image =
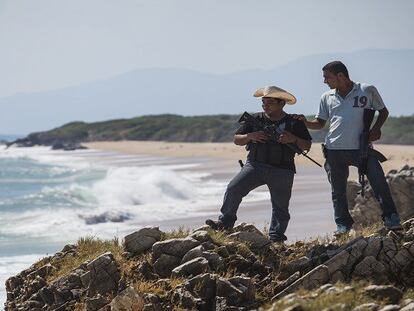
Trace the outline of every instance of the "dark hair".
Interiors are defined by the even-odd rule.
[[[322,69],[323,71],[327,71],[331,72],[335,74],[339,74],[341,71],[345,76],[345,77],[349,79],[349,76],[348,71],[345,65],[340,61],[334,61],[325,65]]]

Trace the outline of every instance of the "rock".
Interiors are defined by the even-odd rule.
[[[398,311],[400,310],[400,306],[398,305],[387,305],[385,306],[378,311]]]
[[[197,297],[202,299],[205,303],[206,310],[213,310],[214,308],[216,292],[216,276],[206,273],[207,274],[202,274],[194,277],[183,284],[183,286]]]
[[[414,193],[412,190],[414,187],[414,167],[404,167],[397,172],[389,172],[386,177],[391,191],[392,196],[401,219],[407,219],[414,216],[414,210],[412,202],[414,201]],[[355,221],[356,224],[361,225],[367,225],[382,221],[381,216],[381,210],[378,203],[373,194],[371,187],[369,186],[366,192],[366,197],[364,198],[360,195],[356,196],[354,205],[349,205],[351,215]]]
[[[129,252],[135,255],[140,254],[146,251],[152,247],[154,243],[161,239],[161,232],[158,227],[145,227],[124,237],[124,241],[123,244],[125,251]]]
[[[205,249],[204,248],[202,245],[200,245],[188,251],[184,256],[181,261],[181,265],[182,264],[191,260],[198,257],[203,257],[202,255]]]
[[[253,225],[254,224],[248,223],[243,222],[237,225],[233,228],[233,232],[252,232],[263,235],[263,233]]]
[[[341,272],[346,270],[347,264],[350,257],[350,253],[346,250],[344,250],[338,254],[330,259],[324,263],[327,266],[330,276],[334,275],[335,272],[339,271]]]
[[[346,304],[340,303],[336,303],[338,304],[333,304],[332,307],[328,307],[321,310],[323,311],[342,311],[349,310]]]
[[[243,273],[247,273],[251,267],[253,263],[247,260],[243,257],[241,255],[235,254],[237,255],[232,255],[226,259],[226,264],[227,268],[231,270],[235,270],[237,272]]]
[[[43,300],[45,304],[49,305],[53,305],[54,301],[54,297],[53,293],[49,288],[45,287],[43,287],[43,288],[39,290],[39,294],[42,299]]]
[[[298,271],[302,272],[307,270],[309,271],[312,267],[312,260],[309,258],[305,256],[303,256],[293,261],[288,263],[284,268],[291,274],[292,274]]]
[[[397,253],[398,249],[394,241],[394,240],[389,237],[384,237],[382,240],[382,248],[378,256],[378,260],[384,263],[388,264]]]
[[[302,311],[306,310],[301,306],[303,305],[297,304],[294,305],[283,309],[283,311]]]
[[[254,231],[242,231],[240,232],[236,232],[230,235],[231,238],[239,240],[249,245],[252,249],[259,250],[271,244],[271,241],[262,234],[262,233]]]
[[[95,311],[99,310],[105,306],[108,302],[102,295],[98,294],[96,296],[92,297],[87,297],[85,300],[85,310],[88,311]]]
[[[172,296],[172,302],[179,305],[187,310],[192,310],[199,309],[201,305],[204,305],[203,300],[199,298],[195,298],[190,292],[183,287],[177,287],[174,291],[174,292]]]
[[[284,289],[292,284],[297,280],[300,278],[300,272],[298,271],[293,274],[287,279],[278,284],[277,285],[274,290],[275,293],[279,293],[280,292]]]
[[[82,145],[78,142],[72,141],[56,141],[52,143],[51,149],[54,150],[58,150],[71,151],[81,149],[86,149],[88,148]]]
[[[400,311],[414,311],[414,302],[412,302],[408,304],[407,305],[400,309]]]
[[[210,268],[209,267],[208,261],[204,258],[202,257],[198,257],[183,264],[173,269],[171,273],[171,276],[176,278],[181,277],[188,277],[197,275],[203,273],[209,272]]]
[[[388,281],[386,274],[386,269],[382,263],[378,261],[372,256],[366,257],[360,262],[356,265],[352,275],[355,276],[371,280],[377,283],[380,283]]]
[[[365,303],[352,309],[352,311],[376,311],[378,310],[380,306],[378,304],[374,303]]]
[[[111,308],[111,311],[140,311],[143,309],[144,305],[144,301],[142,296],[136,292],[134,288],[130,287],[128,287],[114,298],[110,304]]]
[[[410,305],[408,304],[414,303],[414,299],[407,298],[405,299],[401,302],[400,301],[400,306],[404,307],[405,306]]]
[[[149,262],[145,261],[141,263],[140,263],[136,270],[142,277],[145,280],[150,280],[155,279],[157,278],[154,272],[153,266],[149,263]]]
[[[227,246],[222,246],[218,247],[216,251],[217,251],[217,254],[224,258],[228,258],[230,255],[226,247]]]
[[[211,242],[212,240],[208,232],[209,231],[201,230],[197,230],[188,236],[202,243],[205,242]]]
[[[327,266],[323,265],[320,265],[315,268],[300,278],[292,284],[272,298],[272,301],[279,299],[287,294],[291,293],[295,291],[300,288],[302,288],[310,290],[321,286],[329,281],[329,271]]]
[[[371,257],[377,258],[382,246],[382,238],[378,236],[371,236],[373,237],[369,237],[367,241],[368,243],[363,253],[364,257],[373,256]]]
[[[272,270],[272,269],[264,264],[259,260],[256,260],[251,267],[249,273],[250,276],[260,276],[260,278],[264,278],[270,274]],[[220,270],[222,270],[221,268]]]
[[[245,302],[248,302],[254,299],[255,289],[253,284],[250,278],[235,277],[228,280],[222,278],[218,278],[217,283],[217,291],[216,295],[219,297],[224,297],[230,305],[236,305],[236,306]]]
[[[180,264],[180,258],[174,256],[163,254],[154,262],[153,267],[155,272],[162,277],[168,277],[171,275],[171,271]]]
[[[201,256],[207,259],[209,264],[210,268],[215,271],[222,271],[225,267],[224,261],[222,257],[220,257],[217,253],[208,251],[204,251]]]
[[[127,213],[120,212],[114,211],[109,211],[111,212],[106,212],[95,215],[80,215],[79,217],[85,220],[86,225],[91,225],[103,223],[114,222],[114,223],[123,222],[130,219],[131,215]]]
[[[414,263],[414,258],[410,252],[409,250],[411,245],[409,244],[402,247],[392,259],[389,263],[391,271],[396,274],[404,268]]]
[[[382,299],[394,304],[399,302],[403,295],[402,291],[399,289],[391,285],[369,285],[371,286],[367,286],[364,290],[368,295],[376,299]]]
[[[189,250],[200,245],[200,242],[190,237],[185,238],[177,239],[171,239],[163,241],[157,242],[152,246],[152,249],[154,258],[159,258],[163,254],[178,257],[181,259]]]
[[[81,277],[82,284],[88,288],[87,296],[92,297],[97,294],[106,295],[110,293],[116,292],[118,289],[118,283],[120,279],[120,273],[117,265],[111,253],[108,252],[101,255],[86,265],[88,272],[84,273]]]

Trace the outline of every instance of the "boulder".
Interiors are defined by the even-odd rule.
[[[414,311],[414,302],[412,302],[408,304],[407,305],[400,309],[400,311]]]
[[[144,300],[142,296],[136,292],[134,288],[132,287],[128,287],[114,298],[110,303],[111,311],[139,311],[143,310],[144,304]]]
[[[188,238],[173,239],[157,242],[152,246],[153,258],[159,258],[163,254],[169,255],[177,257],[181,259],[189,250],[200,245],[200,242],[190,237],[186,237]]]
[[[354,311],[376,311],[378,310],[380,306],[378,304],[374,303],[366,303],[361,305],[360,305],[351,310]]]
[[[155,272],[162,277],[170,277],[171,273],[172,270],[180,264],[180,258],[171,255],[163,254],[154,262],[153,267]]]
[[[255,293],[255,288],[253,283],[250,278],[237,277],[228,279],[228,280],[220,277],[217,281],[217,291],[216,295],[219,297],[224,297],[230,305],[239,305],[253,300]]]
[[[292,284],[276,295],[271,300],[277,300],[288,294],[293,292],[300,288],[311,290],[312,289],[317,288],[326,283],[330,280],[328,267],[325,265],[320,265],[315,268],[297,280]]]
[[[108,302],[102,295],[98,294],[96,296],[92,297],[87,297],[85,300],[85,310],[88,311],[95,311],[99,310],[109,303]]]
[[[181,265],[182,264],[191,260],[198,257],[203,257],[202,255],[205,249],[204,248],[202,245],[200,245],[188,251],[183,257],[181,261]]]
[[[175,289],[173,294],[172,297],[172,301],[174,304],[178,304],[186,310],[199,310],[203,308],[201,307],[205,304],[202,299],[194,297],[191,293],[182,286],[180,286]]]
[[[388,282],[386,275],[386,269],[384,265],[371,256],[366,257],[360,262],[355,266],[352,276],[354,276],[374,281],[376,283]]]
[[[407,219],[414,216],[414,206],[412,203],[414,200],[414,167],[410,167],[407,165],[398,171],[392,171],[387,174],[386,178],[390,188],[393,199],[395,203],[401,219]],[[354,197],[348,197],[350,212],[354,220],[356,226],[363,226],[383,221],[381,217],[382,212],[370,186],[367,187],[365,197],[363,197],[355,191],[351,190],[355,188],[350,181],[348,185],[349,194]]]
[[[158,227],[145,227],[124,237],[123,245],[125,250],[126,251],[135,255],[140,254],[146,251],[152,247],[154,243],[160,240],[162,232],[160,231]]]
[[[271,241],[261,233],[259,233],[255,231],[243,231],[239,232],[236,232],[230,235],[231,238],[239,240],[245,243],[251,247],[252,249],[259,250],[271,244]]]
[[[196,258],[191,260],[173,269],[171,273],[171,276],[176,278],[181,277],[188,277],[195,276],[200,274],[205,273],[210,271],[208,260],[203,257],[198,257]]]
[[[195,296],[201,299],[205,302],[205,306],[206,310],[214,310],[215,305],[216,287],[216,276],[208,273],[204,274],[201,274],[189,280],[182,285]]]
[[[197,230],[199,231],[195,231],[191,234],[188,236],[202,243],[205,242],[211,242],[212,240],[208,232],[209,231],[203,230]]]
[[[83,286],[87,288],[87,296],[92,297],[96,295],[96,294],[100,294],[104,296],[110,293],[116,292],[118,289],[118,284],[120,280],[120,273],[117,265],[112,254],[108,252],[101,255],[86,265],[88,271],[81,276],[81,281]]]
[[[376,299],[385,300],[393,304],[395,304],[399,302],[403,295],[403,292],[399,289],[391,285],[368,285],[364,290],[367,295]]]

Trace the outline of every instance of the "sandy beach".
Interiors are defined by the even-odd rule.
[[[334,230],[333,214],[330,195],[330,186],[326,179],[325,171],[304,157],[300,156],[296,158],[297,168],[290,206],[291,220],[287,232],[290,241],[328,234]],[[246,152],[244,148],[230,143],[190,143],[168,142],[138,141],[123,141],[119,142],[95,142],[84,144],[89,148],[99,150],[116,152],[128,154],[152,155],[179,158],[188,162],[200,162],[200,159],[206,159],[198,169],[210,172],[214,178],[229,181],[239,170],[237,159],[246,159]],[[261,202],[249,203],[242,202],[238,213],[239,221],[251,222],[261,229],[268,227],[271,210],[270,200],[259,201]],[[382,164],[386,173],[392,169],[398,169],[407,164],[414,163],[414,146],[376,145],[375,148],[383,153],[389,160]],[[189,216],[184,219],[174,219],[151,224],[156,225],[165,230],[175,229],[180,226],[191,228],[203,225],[204,219]],[[309,154],[313,158],[320,163],[324,162],[321,149],[319,144],[315,144]],[[213,206],[206,211],[209,217],[216,218],[221,202],[217,206]],[[351,168],[350,173],[352,179],[357,177],[357,168]],[[266,187],[261,187],[257,191],[266,191]]]
[[[120,141],[118,142],[94,142],[83,144],[89,148],[108,151],[114,151],[129,154],[142,154],[159,155],[173,157],[186,157],[190,158],[201,157],[211,157],[229,160],[246,159],[246,153],[245,149],[230,142],[222,143],[194,143],[172,142],[148,141]],[[388,160],[381,165],[386,173],[392,169],[398,169],[407,164],[412,165],[414,162],[414,146],[400,145],[393,145],[375,144],[374,147],[385,155]],[[308,155],[323,165],[324,161],[321,148],[319,143],[315,143],[310,151]],[[316,167],[316,165],[302,156],[298,156],[295,161],[298,167]],[[354,172],[351,170],[351,176],[355,176]]]

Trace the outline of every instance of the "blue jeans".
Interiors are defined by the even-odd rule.
[[[262,185],[266,184],[270,191],[272,206],[272,216],[269,231],[269,236],[275,239],[284,240],[288,239],[284,236],[290,217],[288,208],[291,195],[291,189],[293,184],[294,172],[290,170],[278,168],[273,166],[257,162],[250,162],[248,161],[242,169],[231,181],[228,185],[226,190],[219,220],[227,227],[233,227],[237,218],[236,214],[243,197],[244,197],[252,190]]]
[[[331,150],[327,149],[327,158],[325,164],[325,169],[328,175],[328,179],[331,185],[335,220],[336,224],[343,225],[350,228],[354,222],[349,212],[346,192],[347,186],[347,181],[349,174],[349,165],[358,166],[360,161],[359,150]],[[367,177],[371,186],[375,196],[381,207],[382,211],[382,218],[386,217],[394,213],[397,213],[395,205],[393,200],[381,166],[378,160],[369,154],[367,168]]]

